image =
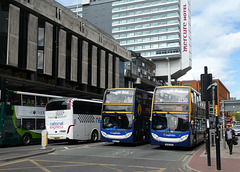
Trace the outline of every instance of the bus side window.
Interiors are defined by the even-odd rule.
[[[192,91],[191,93],[192,103],[196,103],[196,93]]]
[[[82,114],[81,109],[81,102],[79,101],[74,101],[73,104],[73,114]]]
[[[34,130],[35,128],[35,120],[33,119],[23,119],[23,129],[26,130]]]
[[[37,103],[36,101],[37,105],[37,107],[45,107],[47,102],[47,97],[41,97],[37,96],[36,99]]]
[[[43,130],[44,128],[45,130],[45,119],[37,119],[37,129]]]
[[[35,106],[35,96],[25,95],[23,95],[23,106]]]
[[[73,113],[76,114],[101,114],[101,104],[99,103],[93,103],[81,101],[74,101],[73,106]]]

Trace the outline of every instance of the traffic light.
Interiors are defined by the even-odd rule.
[[[211,89],[208,89],[207,91],[208,86],[212,84],[212,74],[201,74],[201,86],[200,84],[201,90],[201,99],[204,101],[210,101],[208,100],[212,99],[212,94]]]

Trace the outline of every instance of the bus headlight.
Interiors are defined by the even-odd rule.
[[[102,136],[107,137],[107,134],[105,132],[101,131]]]
[[[183,141],[187,139],[188,137],[188,135],[185,135],[181,137],[181,141]]]
[[[130,132],[126,134],[126,138],[129,138],[132,134],[132,132]]]
[[[156,134],[152,133],[153,138],[156,140],[158,140],[158,136]]]

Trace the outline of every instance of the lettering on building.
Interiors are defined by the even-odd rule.
[[[187,10],[187,6],[185,3],[183,6],[183,23],[182,28],[183,26],[182,30],[183,28],[183,52],[187,52],[188,50],[188,17]]]

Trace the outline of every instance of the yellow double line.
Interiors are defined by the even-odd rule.
[[[179,161],[180,161],[184,162],[189,156],[190,155],[194,155],[192,154],[196,151],[188,151],[187,154],[181,156],[178,160]]]

